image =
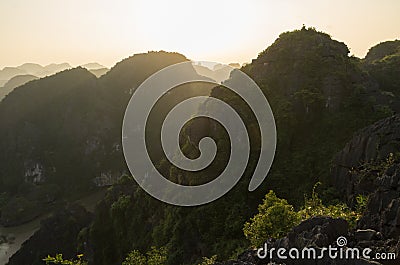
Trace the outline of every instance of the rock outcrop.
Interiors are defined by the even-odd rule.
[[[344,252],[349,248],[357,248],[362,253],[363,249],[369,248],[373,251],[368,255],[372,258],[378,253],[397,253],[397,250],[389,246],[387,241],[383,240],[375,230],[358,230],[355,232],[350,231],[347,222],[342,219],[335,219],[328,217],[314,217],[303,222],[293,228],[286,237],[277,240],[273,240],[266,242],[268,253],[265,258],[259,258],[256,250],[249,250],[239,255],[237,260],[233,260],[217,263],[219,265],[278,265],[282,264],[289,265],[323,265],[327,264],[334,265],[361,265],[398,264],[399,260],[391,260],[381,263],[363,258],[361,253],[357,259],[349,255],[347,259],[344,253],[341,259],[339,254],[334,259],[321,249],[330,247],[338,249],[338,253],[341,248]],[[301,252],[304,248],[315,249],[317,258],[293,259],[288,255],[289,250],[294,248]],[[278,259],[276,251],[280,248],[285,248],[287,259]],[[346,241],[339,241],[338,238],[340,238]],[[270,255],[272,251],[272,258],[271,260]],[[260,252],[262,256],[264,252]]]
[[[373,184],[375,191],[370,194],[366,211],[359,222],[358,227],[362,229],[372,229],[378,231],[381,238],[386,239],[386,243],[390,248],[398,250],[400,242],[399,240],[400,232],[400,163],[394,163],[385,170],[382,175],[376,178]]]
[[[334,160],[334,166],[332,170],[332,185],[343,194],[343,199],[352,204],[357,194],[368,194],[376,190],[380,183],[374,182],[374,177],[360,179],[360,174],[354,174],[353,169],[359,168],[363,163],[367,162],[385,160],[392,153],[394,154],[400,150],[400,115],[396,115],[377,122],[372,125],[365,128],[356,133],[353,137],[346,145],[343,150],[338,153]]]

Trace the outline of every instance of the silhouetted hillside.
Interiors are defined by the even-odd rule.
[[[374,46],[370,48],[364,60],[369,63],[376,61],[382,60],[384,57],[400,53],[400,40],[396,40],[392,41],[389,41],[383,42]]]
[[[77,68],[43,79],[33,81],[17,88],[6,97],[0,104],[1,141],[2,157],[1,178],[3,190],[14,189],[24,181],[39,183],[47,181],[52,182],[56,179],[69,183],[68,179],[57,175],[62,172],[61,167],[69,168],[68,163],[72,162],[77,171],[80,163],[71,161],[79,154],[75,148],[68,149],[68,155],[58,152],[62,148],[70,147],[77,143],[81,144],[86,135],[84,130],[93,125],[93,121],[99,121],[102,113],[98,106],[100,99],[93,101],[96,90],[96,78],[86,70],[81,68]],[[74,175],[78,180],[82,177]]]
[[[38,79],[38,77],[31,75],[20,75],[15,77],[14,77],[7,82],[4,86],[5,88],[12,89],[22,85],[30,81]]]
[[[9,93],[15,88],[24,84],[28,82],[33,80],[38,79],[38,77],[31,75],[19,75],[12,78],[2,87],[0,87],[0,101]]]

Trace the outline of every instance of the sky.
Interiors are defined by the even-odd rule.
[[[26,62],[43,64],[67,62],[74,66],[90,62],[98,62],[109,67],[121,60],[136,53],[161,50],[180,52],[190,59],[226,63],[237,62],[242,63],[249,62],[270,45],[283,32],[301,28],[303,24],[328,33],[335,39],[347,43],[351,53],[359,57],[364,57],[369,48],[383,41],[400,39],[400,0],[331,0],[298,0],[200,0],[119,0],[114,1],[94,0],[37,0],[33,1],[17,0],[0,0],[0,69],[6,66],[16,66]]]

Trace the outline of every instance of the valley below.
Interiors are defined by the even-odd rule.
[[[23,224],[17,226],[5,227],[0,225],[0,264],[7,264],[9,258],[19,250],[24,242],[28,240],[37,230],[39,230],[41,221],[49,217],[50,213],[47,213],[35,218],[35,219]],[[106,192],[106,188],[102,188],[75,201],[76,204],[80,205],[85,208],[89,212],[93,212],[98,202],[102,200]]]

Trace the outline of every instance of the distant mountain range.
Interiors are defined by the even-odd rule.
[[[6,67],[0,70],[0,101],[9,93],[15,88],[35,79],[41,78],[52,75],[65,70],[73,68],[70,64],[66,63],[55,64],[55,63],[44,66],[34,63],[25,63],[21,65],[16,67]],[[88,70],[97,77],[102,76],[110,70],[108,68],[96,62],[91,62],[80,66]]]
[[[18,75],[24,75],[28,74],[33,75],[39,77],[43,77],[54,74],[61,71],[72,68],[71,64],[66,63],[56,64],[51,64],[44,66],[38,64],[32,63],[26,63],[16,67],[6,67],[2,70],[0,70],[0,81],[0,85],[4,85],[7,81],[14,77]]]
[[[240,64],[236,63],[230,63],[229,66],[221,64],[217,64],[212,67],[212,68],[202,65],[201,62],[193,66],[197,73],[201,75],[209,77],[216,81],[216,82],[221,83],[229,78],[232,70],[232,68],[240,68]]]
[[[106,68],[106,67],[98,63],[94,62],[90,63],[89,63],[82,65],[80,66],[89,70],[94,70]]]
[[[68,63],[62,63],[58,64],[54,63],[44,66],[34,63],[25,63],[21,65],[16,67],[6,67],[0,70],[0,86],[2,86],[9,80],[13,77],[20,75],[28,74],[33,75],[39,77],[43,77],[57,73],[64,70],[74,68]],[[88,63],[80,66],[90,71],[93,70],[105,69],[109,69],[108,68],[98,63],[94,62],[92,63]]]
[[[4,86],[0,88],[0,100],[2,99],[15,88],[24,84],[28,82],[33,80],[38,79],[38,77],[33,75],[25,74],[27,75],[18,75],[14,77],[13,77],[4,84]]]
[[[88,63],[80,66],[88,70],[97,77],[99,77],[107,73],[110,69],[98,63],[94,62],[90,63]]]

